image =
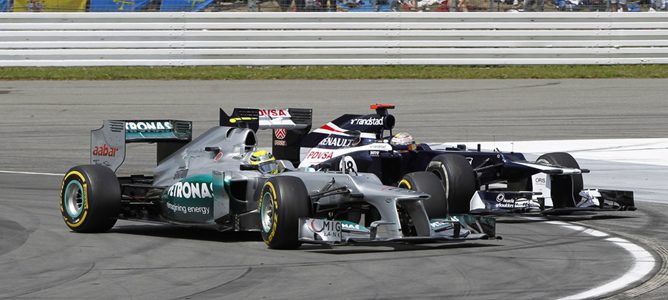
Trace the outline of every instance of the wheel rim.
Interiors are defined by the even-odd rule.
[[[266,192],[263,196],[262,201],[262,216],[261,218],[262,228],[264,232],[270,232],[272,228],[274,219],[274,206],[273,197],[270,192]]]
[[[65,190],[64,201],[64,206],[67,213],[70,217],[75,218],[79,216],[82,213],[84,205],[84,195],[83,186],[78,181],[74,180],[68,183]]]

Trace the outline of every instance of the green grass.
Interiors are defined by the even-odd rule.
[[[321,66],[251,67],[235,66],[169,67],[65,67],[43,68],[29,67],[0,68],[0,80],[248,80],[271,79],[305,79],[309,80],[330,79],[508,79],[543,78],[547,79],[564,78],[668,78],[668,65],[625,65],[603,66],[575,65],[555,66],[360,66]]]

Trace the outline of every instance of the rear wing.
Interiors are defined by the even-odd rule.
[[[126,147],[127,143],[157,143],[156,158],[156,163],[158,163],[192,140],[192,122],[179,120],[105,120],[101,128],[91,131],[91,151],[90,160],[91,164],[101,165],[111,168],[114,172],[122,165],[125,159]]]
[[[240,108],[235,108],[230,116],[221,108],[219,122],[220,126],[224,126],[244,128],[248,128],[256,132],[261,129],[273,129],[272,140],[272,153],[278,159],[287,160],[291,161],[294,165],[298,165],[300,160],[300,150],[302,139],[310,131],[312,124],[312,109],[298,108],[276,109]]]
[[[388,130],[391,137],[395,122],[395,117],[387,111],[396,107],[391,104],[374,104],[369,107],[376,112],[373,114],[362,115],[354,114],[346,114],[342,115],[336,119],[325,124],[316,129],[305,137],[302,142],[302,147],[311,148],[318,146],[319,142],[326,141],[330,136],[337,137],[344,137],[353,135],[357,135],[363,140],[363,144],[374,142],[372,141],[383,139],[385,135],[385,131]]]

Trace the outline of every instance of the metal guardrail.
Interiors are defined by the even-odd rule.
[[[488,12],[468,13],[236,13],[14,13],[0,14],[0,66],[172,66],[195,65],[500,65],[527,64],[668,64],[668,13],[622,13],[590,12],[500,13]]]

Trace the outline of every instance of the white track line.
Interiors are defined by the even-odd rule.
[[[632,268],[620,277],[612,281],[605,284],[577,294],[561,298],[558,300],[569,300],[593,298],[599,297],[619,291],[639,281],[649,274],[655,265],[655,259],[650,253],[641,247],[625,239],[614,237],[610,237],[607,233],[582,226],[574,225],[559,221],[548,221],[547,223],[559,226],[597,237],[607,237],[605,240],[614,244],[628,251],[633,257],[635,262]]]
[[[15,174],[30,175],[34,175],[53,176],[64,176],[64,174],[56,173],[52,173],[34,172],[14,171],[0,170],[0,173],[5,174]]]

